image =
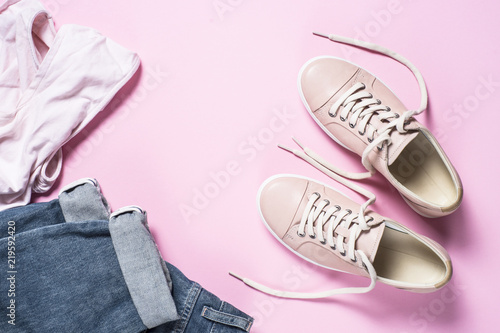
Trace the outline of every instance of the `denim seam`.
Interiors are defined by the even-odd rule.
[[[254,322],[250,320],[241,316],[237,316],[232,314],[225,313],[231,316],[236,317],[240,320],[244,321],[246,325],[245,326],[244,330],[247,332],[249,332],[251,327],[253,323]],[[227,304],[225,301],[222,301],[220,309],[221,309],[221,312],[224,305]]]
[[[219,322],[212,319],[206,317],[205,315],[206,311],[209,308],[206,306],[204,306],[204,308],[202,312],[202,316],[205,318],[210,320],[211,322],[212,320],[212,326],[210,332],[210,333],[214,333],[214,331],[217,326],[217,325]],[[220,312],[223,306],[223,303],[222,300],[219,306],[219,310]]]
[[[201,292],[201,287],[198,283],[194,282],[189,291],[188,295],[185,302],[184,307],[182,311],[181,320],[178,321],[172,333],[183,333],[185,330],[193,311],[198,298]]]
[[[214,329],[215,329],[217,325],[216,325],[218,322],[212,320],[213,322],[212,327],[210,333],[214,333]],[[221,311],[224,304],[224,303],[222,300],[219,307],[219,311]],[[209,307],[205,306],[202,313],[202,317],[205,313],[207,311],[205,310]],[[203,318],[207,318],[207,319],[209,318],[205,317]]]
[[[211,320],[208,319],[210,318],[204,317],[202,318],[204,318],[210,321],[212,324],[210,331],[210,333],[214,333],[214,331],[218,323],[218,322]],[[207,307],[204,307],[204,311],[202,312],[204,312],[206,308]],[[203,317],[203,313],[202,314]]]
[[[227,317],[231,317],[236,319],[240,322],[244,322],[244,325],[231,324],[217,319],[212,317],[208,314],[206,314],[207,310],[209,310],[218,311],[205,305],[202,312],[203,317],[212,321],[215,323],[217,323],[242,329],[248,332],[250,327],[251,327],[252,323],[251,321],[241,316],[234,315],[223,310],[224,305],[227,304],[225,301],[221,301],[221,304],[219,308],[218,312],[222,313],[223,315]],[[212,332],[214,328],[215,324],[211,331]]]

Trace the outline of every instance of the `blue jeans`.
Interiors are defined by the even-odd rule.
[[[171,332],[179,333],[186,332],[202,332],[225,333],[249,332],[253,322],[253,319],[230,304],[220,300],[219,298],[201,287],[198,283],[191,281],[183,275],[183,273],[171,264],[167,263],[173,283],[173,297],[180,316],[179,320],[173,321],[159,326],[147,331],[156,333]]]
[[[188,279],[172,265],[164,262],[149,231],[145,212],[135,206],[112,213],[95,180],[83,180],[70,185],[62,191],[58,199],[45,203],[38,203],[10,209],[0,212],[0,295],[0,332],[229,332],[242,332],[250,330],[253,319],[215,296]]]

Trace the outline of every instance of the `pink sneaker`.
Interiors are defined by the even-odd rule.
[[[334,57],[324,56],[311,59],[301,69],[298,82],[299,91],[305,106],[319,126],[334,140],[344,147],[362,156],[362,163],[369,172],[362,174],[351,174],[338,169],[319,158],[318,162],[342,176],[356,179],[367,178],[377,170],[396,188],[411,207],[420,214],[427,217],[437,217],[447,215],[459,208],[463,194],[461,181],[455,169],[433,135],[421,124],[412,117],[424,111],[427,106],[427,94],[425,84],[420,73],[408,60],[397,54],[377,45],[333,35],[328,36],[317,34],[335,41],[373,50],[391,57],[408,67],[416,77],[421,91],[421,105],[417,111],[409,111],[391,90],[372,74],[356,65]]]
[[[360,205],[334,189],[313,180],[293,175],[277,175],[265,181],[259,190],[258,204],[264,223],[272,234],[286,247],[301,258],[325,268],[367,277],[372,280],[368,287],[345,288],[315,293],[288,292],[275,290],[235,274],[231,274],[253,288],[272,295],[288,298],[316,298],[327,297],[335,294],[368,292],[373,288],[377,280],[392,286],[414,292],[432,292],[444,286],[451,279],[452,269],[449,255],[442,247],[433,241],[412,231],[398,223],[365,208],[375,200],[375,196],[351,183],[347,185],[370,198],[364,205]]]

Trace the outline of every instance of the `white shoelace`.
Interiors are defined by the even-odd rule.
[[[304,237],[318,238],[321,243],[329,246],[354,262],[360,258],[371,279],[370,285],[366,287],[355,287],[335,289],[327,291],[312,293],[292,292],[276,290],[231,272],[229,274],[242,281],[249,286],[264,293],[284,298],[312,299],[328,297],[334,295],[342,294],[365,293],[371,291],[375,286],[377,275],[373,266],[364,252],[356,249],[356,241],[363,230],[367,231],[375,224],[372,218],[366,219],[365,209],[376,200],[376,196],[372,193],[332,171],[309,155],[312,155],[324,163],[326,163],[308,148],[302,146],[295,138],[294,140],[303,150],[292,149],[279,145],[279,147],[290,152],[311,164],[345,186],[359,193],[368,199],[360,208],[359,214],[355,214],[351,211],[336,205],[329,207],[330,203],[326,198],[318,202],[321,197],[317,192],[313,194],[306,205],[298,229],[299,236]],[[339,226],[350,232],[347,243],[347,250],[344,246],[345,237],[336,231]]]
[[[344,209],[337,205],[329,207],[331,203],[326,199],[320,200],[322,196],[318,193],[313,193],[307,203],[301,218],[297,233],[301,237],[317,238],[324,246],[328,245],[332,249],[339,252],[341,256],[347,256],[351,261],[356,262],[359,258],[367,270],[371,280],[370,285],[366,287],[355,287],[335,289],[327,291],[312,293],[293,292],[276,290],[231,272],[229,274],[242,281],[249,286],[262,292],[279,297],[286,298],[311,299],[328,297],[333,295],[342,294],[365,293],[371,291],[374,287],[376,282],[377,276],[375,269],[364,252],[355,248],[356,241],[362,231],[370,229],[372,225],[368,224],[374,219],[365,220],[363,208],[358,215],[352,214],[352,210]],[[340,233],[336,232],[339,227],[349,232],[347,243],[347,248],[345,248],[344,243],[346,237]]]
[[[318,33],[314,33],[315,35],[329,39],[333,41],[351,45],[370,50],[383,54],[399,62],[404,65],[412,72],[418,83],[421,94],[420,106],[418,110],[411,110],[407,111],[401,116],[391,111],[389,107],[382,105],[381,101],[375,98],[369,93],[365,91],[365,85],[359,82],[355,84],[341,96],[330,108],[329,113],[332,117],[337,116],[340,110],[340,116],[342,120],[347,121],[353,129],[360,120],[359,133],[363,135],[367,135],[369,143],[363,152],[362,157],[362,164],[369,171],[365,173],[350,173],[334,168],[335,171],[345,177],[353,179],[360,179],[367,178],[374,174],[375,170],[368,159],[368,154],[376,147],[381,150],[384,144],[389,145],[391,144],[390,134],[394,129],[403,134],[407,132],[405,125],[413,116],[421,113],[426,109],[428,101],[427,89],[423,78],[418,69],[407,59],[395,52],[376,44],[335,35],[326,35]],[[384,127],[377,129],[370,125],[370,119],[375,116],[386,124]],[[375,137],[375,133],[379,134]]]
[[[347,256],[352,262],[357,262],[356,252],[355,245],[357,239],[362,231],[370,229],[373,225],[368,224],[374,220],[371,218],[365,222],[362,212],[358,215],[352,214],[352,210],[344,209],[338,205],[334,205],[330,207],[330,201],[327,199],[320,200],[322,195],[316,192],[311,195],[305,208],[297,232],[298,236],[302,237],[306,237],[306,233],[312,239],[317,238],[323,246],[327,244],[334,250],[339,251],[342,256]],[[337,231],[338,227],[349,231],[347,246],[347,250],[344,245],[345,236]],[[327,224],[327,230],[324,229]],[[328,237],[325,239],[324,234]]]
[[[361,232],[371,229],[370,220],[366,220],[365,209],[377,199],[374,194],[351,182],[346,179],[363,179],[369,177],[376,171],[368,160],[369,152],[376,147],[381,150],[384,144],[391,145],[390,133],[395,129],[401,133],[406,133],[405,125],[414,116],[426,110],[428,98],[425,83],[421,74],[416,67],[404,57],[386,48],[375,44],[335,35],[326,35],[318,33],[314,34],[334,41],[367,49],[386,55],[401,63],[411,70],[418,82],[421,94],[421,102],[418,110],[408,110],[401,117],[364,90],[365,86],[361,83],[356,83],[333,104],[329,111],[331,116],[337,116],[340,110],[340,117],[345,121],[349,120],[350,127],[355,127],[358,121],[360,134],[368,136],[370,142],[362,154],[362,163],[369,172],[361,173],[350,173],[335,167],[309,148],[302,146],[294,137],[293,139],[303,150],[291,149],[278,144],[278,146],[304,160],[338,182],[369,199],[361,207],[357,215],[338,206],[333,206],[325,210],[330,203],[325,199],[314,205],[320,199],[320,195],[316,193],[311,196],[303,213],[298,230],[299,236],[318,237],[322,244],[328,244],[332,249],[339,250],[341,255],[346,255],[353,261],[360,258],[371,279],[370,285],[366,287],[359,287],[343,288],[313,293],[292,292],[276,290],[231,272],[229,274],[242,281],[249,286],[264,293],[284,298],[310,299],[327,297],[339,294],[364,293],[371,291],[375,286],[377,274],[372,264],[364,252],[360,250],[356,250],[355,243]],[[344,237],[334,231],[340,226],[349,230],[347,249],[344,248]],[[386,125],[378,130],[370,125],[370,119],[375,116]]]

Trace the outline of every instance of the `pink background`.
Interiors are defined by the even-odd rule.
[[[68,22],[92,27],[139,54],[143,63],[140,71],[107,108],[97,116],[83,132],[65,146],[65,164],[59,181],[51,192],[35,199],[42,202],[57,196],[58,189],[76,179],[89,176],[98,179],[114,210],[131,203],[147,209],[150,226],[164,258],[179,267],[187,276],[256,319],[253,332],[326,332],[346,330],[353,332],[494,332],[499,323],[498,242],[500,227],[493,209],[498,203],[498,131],[500,90],[498,1],[372,1],[273,1],[253,0],[159,1],[43,0],[59,27]],[[297,72],[305,61],[317,55],[334,55],[355,62],[378,76],[395,91],[408,107],[417,108],[421,97],[412,75],[402,65],[382,56],[346,47],[312,35],[314,31],[367,39],[402,53],[420,69],[428,86],[430,99],[429,110],[418,118],[433,131],[461,175],[466,192],[461,208],[449,217],[432,220],[416,215],[379,174],[365,185],[379,196],[372,208],[440,242],[451,254],[455,272],[450,285],[433,294],[413,294],[380,284],[368,295],[347,295],[314,301],[282,300],[255,291],[228,275],[229,269],[277,289],[300,291],[321,291],[347,286],[366,285],[368,280],[315,267],[285,250],[266,230],[256,208],[256,191],[265,178],[278,173],[293,173],[321,180],[361,201],[357,196],[300,160],[276,148],[277,143],[292,145],[292,134],[342,168],[362,171],[360,158],[339,147],[320,130],[302,106],[296,87]],[[208,192],[210,197],[202,200],[197,192]],[[269,127],[274,120],[279,126]]]

